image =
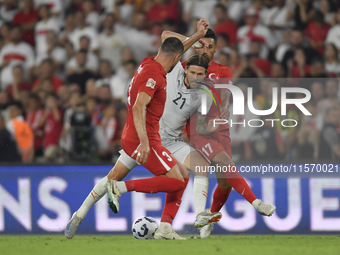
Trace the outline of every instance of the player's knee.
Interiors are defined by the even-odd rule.
[[[232,189],[232,186],[227,182],[221,182],[223,183],[218,183],[219,188],[223,189],[224,190],[228,190]]]

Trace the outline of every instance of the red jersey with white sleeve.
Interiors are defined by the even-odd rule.
[[[223,78],[223,82],[224,84],[229,83],[229,80],[232,80],[232,73],[229,67],[219,64],[214,61],[213,61],[211,65],[209,66],[207,76],[212,82],[216,84],[220,83],[219,80]],[[217,100],[216,96],[213,92],[213,96],[215,97],[217,105],[213,103],[210,110],[208,114],[208,120],[215,118],[220,116],[220,104],[219,100]],[[190,130],[190,123],[196,123],[197,114],[195,114],[188,120],[186,128],[186,130],[189,138],[191,136],[197,135],[195,127]],[[223,132],[229,135],[229,125],[228,123],[220,126],[217,131],[213,132],[215,133],[219,132]],[[216,89],[217,93],[221,96],[221,90],[223,89]],[[185,60],[182,64],[185,69],[186,66],[186,62]]]
[[[159,122],[164,110],[166,98],[166,73],[161,64],[153,60],[156,57],[150,57],[144,59],[139,66],[135,74],[130,83],[127,95],[128,97],[128,117],[122,135],[122,140],[138,143],[140,143],[134,124],[132,109],[136,101],[138,93],[143,92],[147,93],[152,99],[146,107],[146,129],[149,141],[149,144],[161,143],[161,139],[159,133]]]

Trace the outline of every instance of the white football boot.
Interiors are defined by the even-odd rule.
[[[220,212],[216,212],[212,213],[210,210],[210,208],[209,208],[204,211],[198,214],[196,217],[194,224],[195,227],[199,229],[205,226],[210,223],[215,223],[219,221],[221,219],[222,215]]]
[[[266,204],[261,201],[261,199],[257,199],[253,201],[252,204],[257,211],[262,215],[267,216],[272,216],[276,208],[274,205]]]
[[[117,181],[115,180],[108,180],[106,184],[107,185],[106,189],[107,187],[108,200],[109,206],[114,213],[118,213],[119,211],[119,203],[118,201],[121,195],[121,193],[117,186]]]
[[[77,216],[77,210],[72,216],[72,217],[66,226],[64,233],[66,238],[71,239],[72,239],[76,232],[83,219]]]
[[[188,240],[185,238],[183,238],[176,233],[170,224],[166,224],[162,230],[161,231],[160,227],[157,229],[154,235],[154,238],[157,239],[174,240]]]
[[[200,237],[203,239],[208,238],[210,236],[214,223],[210,223],[206,225],[200,229]]]

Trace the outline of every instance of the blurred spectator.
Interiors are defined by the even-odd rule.
[[[237,26],[230,20],[228,16],[226,7],[222,4],[217,4],[215,7],[214,12],[217,22],[214,28],[214,32],[218,35],[222,33],[228,36],[228,41],[230,44],[230,46],[234,46],[236,44]]]
[[[44,127],[43,150],[45,160],[48,161],[55,159],[58,154],[58,146],[59,142],[60,134],[62,130],[62,123],[63,111],[58,108],[56,96],[52,94],[47,96],[45,107],[44,114],[39,124]]]
[[[64,5],[62,1],[63,0],[34,0],[35,8],[37,8],[41,5],[47,5],[49,8],[53,16],[60,18],[59,19],[60,21],[63,17],[64,9],[65,6],[66,8],[68,1],[64,1]]]
[[[183,21],[187,23],[191,18],[195,17],[204,18],[209,21],[210,25],[214,23],[214,6],[219,2],[216,0],[208,0],[204,1],[190,0],[180,0],[182,1],[183,15],[182,17]]]
[[[311,102],[315,105],[316,105],[324,98],[325,94],[324,84],[320,81],[314,81],[311,85],[311,90],[310,88],[311,94]]]
[[[85,14],[81,11],[77,11],[75,15],[75,23],[77,27],[72,33],[68,33],[67,35],[69,40],[72,44],[74,48],[75,51],[78,51],[80,48],[80,38],[84,36],[88,37],[90,41],[90,45],[89,50],[94,51],[98,50],[98,38],[97,31],[92,27],[90,27],[86,26],[85,18]]]
[[[310,72],[305,75],[305,78],[325,78],[327,77],[325,73],[324,64],[322,58],[315,58],[312,62]]]
[[[64,81],[54,74],[54,63],[52,59],[45,59],[41,64],[39,69],[39,73],[38,78],[34,81],[33,86],[33,90],[36,91],[39,87],[40,82],[45,79],[49,79],[52,81],[53,89],[53,93],[57,93],[57,92],[59,88],[60,87],[64,85]]]
[[[101,111],[103,111],[105,107],[112,103],[112,97],[110,87],[106,85],[104,85],[99,88],[98,87],[98,92],[97,96],[99,109]]]
[[[305,44],[303,39],[303,35],[302,31],[297,30],[293,30],[291,33],[290,40],[290,44],[282,44],[284,45],[278,47],[278,51],[280,51],[280,55],[276,54],[276,57],[277,61],[281,62],[286,71],[287,70],[288,70],[289,61],[292,61],[295,57],[296,52],[294,52],[298,49],[302,49],[305,57],[305,61],[304,59],[306,65],[310,65],[313,59],[321,55],[316,51]]]
[[[75,18],[73,14],[71,13],[67,15],[65,21],[64,29],[60,34],[60,44],[64,46],[65,46],[68,41],[69,43],[69,37],[75,30],[76,26],[75,22]],[[72,45],[72,40],[71,43]],[[72,46],[73,48],[73,45]]]
[[[327,23],[331,25],[333,25],[336,23],[335,18],[334,12],[332,11],[336,10],[336,7],[334,1],[333,2],[328,0],[320,0],[319,12],[323,13],[325,19],[323,20]]]
[[[324,57],[325,63],[325,72],[326,72],[328,76],[336,76],[340,75],[340,64],[338,51],[336,47],[333,43],[327,43],[325,47]]]
[[[10,26],[12,25],[9,23],[3,23],[0,28],[0,37],[2,37],[3,43],[2,41],[2,45],[1,47],[10,43],[11,43]]]
[[[54,63],[55,68],[58,72],[59,73],[63,73],[65,62],[66,64],[67,58],[67,54],[66,50],[62,47],[58,46],[58,42],[57,38],[56,33],[52,31],[48,31],[46,35],[46,42],[47,48],[45,52],[43,53],[37,53],[37,57],[36,62],[37,65],[40,65],[42,61],[48,58],[52,59]]]
[[[39,8],[39,16],[41,20],[36,24],[35,29],[35,35],[36,51],[37,55],[44,54],[46,55],[48,49],[47,40],[46,40],[48,31],[52,31],[56,33],[56,34],[59,32],[60,28],[59,23],[56,19],[51,17],[50,8],[46,5],[40,5]]]
[[[31,94],[29,98],[29,105],[28,110],[26,114],[26,119],[28,124],[31,128],[33,132],[34,136],[34,144],[35,156],[41,156],[43,155],[42,151],[43,141],[43,128],[39,125],[41,121],[44,114],[44,110],[41,107],[41,103],[39,97],[35,94]]]
[[[310,159],[317,158],[318,142],[319,132],[322,126],[323,119],[321,115],[317,115],[316,110],[316,105],[312,103],[305,104],[307,110],[311,113],[311,116],[305,115],[303,113],[302,117],[297,135],[298,146],[297,149],[297,159]]]
[[[178,28],[178,27],[175,21],[171,19],[165,19],[162,23],[162,27],[160,33],[163,31],[169,30],[167,31],[177,32]]]
[[[18,101],[19,99],[20,101],[20,96],[19,92],[23,90],[28,90],[28,92],[31,88],[31,86],[27,83],[24,80],[24,73],[23,68],[21,65],[17,65],[13,67],[13,83],[6,88],[6,90],[10,97],[13,98]]]
[[[83,35],[80,39],[80,51],[86,52],[86,63],[85,65],[86,69],[94,73],[97,72],[99,64],[98,62],[98,58],[93,52],[89,51],[89,49],[90,41],[88,37],[84,36]],[[69,75],[73,73],[79,68],[79,64],[76,57],[74,57],[68,61],[67,66],[67,74]]]
[[[71,157],[83,160],[88,160],[91,155],[90,153],[94,145],[93,130],[91,127],[91,117],[87,111],[84,103],[78,103],[75,107],[70,121],[71,129],[72,145],[72,149],[70,155]]]
[[[111,93],[114,100],[118,100],[126,103],[127,101],[127,93],[128,87],[136,71],[137,65],[136,61],[131,60],[125,63],[124,64],[124,73],[119,73],[113,76],[112,77],[110,84]]]
[[[112,74],[112,70],[110,62],[106,60],[103,60],[100,62],[98,79],[96,81],[96,86],[101,87],[99,86],[105,85],[109,85],[111,80]]]
[[[28,77],[28,73],[33,74],[34,59],[34,55],[33,48],[28,44],[22,41],[21,40],[22,30],[20,26],[13,25],[11,29],[11,43],[7,44],[1,48],[0,55],[0,66],[1,76],[0,80],[2,89],[6,89],[9,84],[13,83],[13,79],[12,70],[13,66],[18,65],[18,64],[22,65],[25,72],[25,78]]]
[[[94,10],[94,1],[92,0],[84,0],[82,3],[82,8],[84,12],[86,25],[90,26],[94,29],[97,30],[99,27],[99,16],[97,12],[95,11]]]
[[[339,41],[340,35],[340,7],[337,12],[335,17],[336,23],[333,27],[328,30],[327,38],[326,39],[326,43],[330,43],[334,44],[337,48],[339,51],[340,47],[340,39]]]
[[[258,23],[258,14],[254,8],[249,8],[246,13],[246,25],[239,28],[237,34],[237,38],[239,42],[238,46],[239,48],[239,53],[242,55],[249,53],[249,47],[251,41],[258,41],[262,43],[262,46],[260,56],[267,59],[269,50],[273,50],[277,43],[275,39],[268,28]]]
[[[21,26],[23,31],[22,38],[22,40],[29,44],[35,47],[34,30],[35,26],[39,19],[37,11],[35,11],[33,5],[32,0],[22,0],[22,5],[20,11],[16,13],[11,23]]]
[[[116,135],[118,124],[117,120],[115,116],[116,114],[116,110],[114,104],[109,104],[104,110],[103,115],[103,119],[102,119],[100,124],[96,129],[95,135],[97,143],[99,147],[99,151],[98,152],[102,160],[108,160],[112,157],[112,153],[114,149],[113,146]]]
[[[20,154],[18,150],[18,146],[15,139],[9,132],[6,128],[5,122],[0,111],[0,161],[2,164],[5,162],[19,163],[23,161]]]
[[[299,30],[303,30],[306,28],[307,24],[313,17],[316,11],[313,6],[313,1],[311,0],[294,0],[296,1],[292,2],[290,8],[294,10],[293,13],[294,20],[295,24],[295,29]]]
[[[319,148],[318,153],[319,159],[331,159],[335,160],[336,159],[340,159],[340,135],[337,129],[339,125],[339,108],[333,108],[333,107],[327,109],[325,117],[325,123],[323,128],[320,133],[319,142]]]
[[[240,124],[232,124],[229,128],[231,140],[232,152],[233,160],[237,161],[243,158],[245,142],[248,141],[253,134],[256,130],[256,127],[243,126],[242,122],[248,123],[248,121],[252,119],[256,119],[257,116],[251,112],[247,106],[248,98],[248,85],[244,83],[241,83],[237,85],[242,91],[244,96],[245,109],[245,115],[234,115],[232,113],[229,122],[230,123],[242,123]],[[259,109],[259,105],[253,100],[253,105],[255,109]],[[233,112],[233,105],[232,103],[229,109],[231,113]]]
[[[330,25],[324,22],[324,15],[319,11],[317,11],[314,16],[314,20],[309,22],[305,32],[305,34],[309,40],[309,42],[312,48],[316,50],[321,54],[325,53],[324,52],[324,43],[327,36],[328,31],[331,27]]]
[[[224,52],[220,52],[218,56],[218,59],[215,61],[218,62],[220,64],[224,65],[225,66],[230,66],[230,54],[223,51]]]
[[[233,22],[238,23],[243,19],[245,10],[251,6],[252,2],[253,1],[246,0],[234,1],[224,0],[220,0],[221,3],[227,6],[228,15]]]
[[[287,75],[285,75],[285,71],[283,67],[280,63],[276,62],[275,62],[271,64],[271,69],[270,73],[272,78],[283,78]]]
[[[67,108],[64,113],[63,126],[59,141],[60,147],[66,151],[66,152],[70,152],[72,148],[72,135],[70,131],[71,127],[71,119],[73,114],[74,114],[76,106],[81,103],[81,97],[80,93],[77,92],[73,92],[70,96],[68,102]]]
[[[339,88],[338,81],[335,79],[328,79],[326,82],[325,90],[326,98],[323,99],[318,102],[316,112],[324,116],[328,108],[336,108],[340,106],[340,102],[338,96]]]
[[[122,49],[126,44],[125,40],[122,34],[116,32],[114,28],[114,15],[109,13],[110,14],[107,14],[104,21],[103,22],[104,30],[99,36],[98,41],[100,52],[100,58],[102,59],[106,59],[111,62],[112,68],[117,69],[121,64],[121,55]]]
[[[255,66],[255,70],[254,70],[258,77],[262,77],[264,75],[259,75],[257,71],[256,73],[256,69],[259,68],[266,76],[270,76],[271,74],[271,63],[266,59],[260,58],[261,43],[257,41],[253,41],[250,43],[249,50],[249,56],[254,65],[251,66]]]
[[[142,61],[146,57],[150,54],[157,52],[158,48],[156,48],[154,44],[155,44],[158,38],[157,36],[149,34],[146,29],[147,29],[147,21],[145,13],[138,13],[134,16],[133,23],[133,27],[121,26],[116,26],[117,32],[123,34],[128,46],[132,49],[138,63]]]
[[[24,114],[23,110],[23,106],[19,101],[14,101],[9,107],[10,121],[8,121],[6,125],[7,129],[15,139],[17,143],[24,163],[29,163],[33,161],[34,157],[34,135],[31,128],[28,124],[24,119],[23,114]]]
[[[80,50],[75,57],[77,68],[72,70],[73,71],[68,73],[72,73],[67,76],[67,79],[70,84],[74,83],[79,85],[82,94],[86,93],[85,92],[86,84],[87,80],[88,80],[95,77],[93,73],[86,67],[86,63],[87,59],[86,60],[87,52],[84,50]]]
[[[308,74],[309,74],[311,70],[311,65],[306,64],[306,56],[303,48],[296,48],[294,52],[294,57],[293,61],[291,58],[287,63],[288,73],[288,77],[298,78],[307,76],[305,75]]]
[[[291,28],[293,27],[294,23],[291,19],[292,18],[288,17],[289,7],[285,4],[286,0],[273,0],[274,6],[269,8],[263,8],[260,12],[260,16],[262,23],[270,28],[273,32],[275,36],[276,41],[278,42],[282,42],[283,40],[283,33],[284,29]]]
[[[162,23],[165,19],[170,19],[175,21],[175,23],[179,24],[180,20],[180,7],[179,0],[154,0],[154,4],[150,10],[146,13],[147,17],[147,20],[152,23]]]
[[[19,10],[18,5],[18,1],[16,0],[5,0],[1,1],[3,2],[0,8],[0,17],[6,22],[10,22],[13,20],[14,16]]]
[[[264,116],[261,118],[264,123],[263,126],[256,129],[252,136],[250,136],[248,141],[246,141],[245,148],[245,159],[250,160],[252,159],[257,160],[265,160],[267,159],[278,160],[283,158],[285,153],[285,147],[283,139],[280,133],[276,128],[272,126],[272,121],[267,121],[264,119],[273,119],[276,117]]]

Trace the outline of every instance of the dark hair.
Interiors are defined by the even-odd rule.
[[[124,62],[123,66],[130,64],[134,65],[136,68],[138,64],[137,63],[134,59],[131,59],[129,60],[125,62]]]
[[[8,105],[10,106],[14,106],[23,112],[24,109],[22,103],[19,101],[13,101]]]
[[[319,10],[317,11],[316,12],[314,16],[314,20],[319,23],[323,23],[324,21],[324,14],[320,11]]]
[[[21,25],[15,24],[11,24],[11,25],[10,31],[13,31],[15,29],[20,29],[18,30],[22,31],[22,29]]]
[[[228,35],[224,33],[221,33],[217,36],[223,38],[227,43],[229,40],[229,36]]]
[[[29,96],[30,99],[35,99],[35,100],[40,102],[40,99],[38,95],[34,93],[31,93]]]
[[[204,37],[205,38],[210,38],[214,39],[215,45],[217,45],[217,36],[215,32],[210,28],[209,27]]]
[[[41,63],[41,65],[42,65],[46,63],[50,64],[52,67],[54,65],[54,61],[50,58],[48,58],[44,59]]]
[[[199,66],[205,68],[207,70],[209,66],[209,61],[203,55],[199,55],[198,54],[191,56],[186,62],[186,66],[187,68],[191,65]]]
[[[161,52],[168,54],[183,54],[184,48],[183,43],[177,38],[173,37],[170,37],[163,41],[161,48]]]
[[[163,25],[174,26],[176,25],[176,23],[173,19],[169,18],[165,19],[162,21],[162,23]]]
[[[227,11],[227,10],[226,6],[220,3],[219,3],[217,4],[216,4],[214,8],[216,9],[217,8],[223,9],[222,10],[225,14]]]

